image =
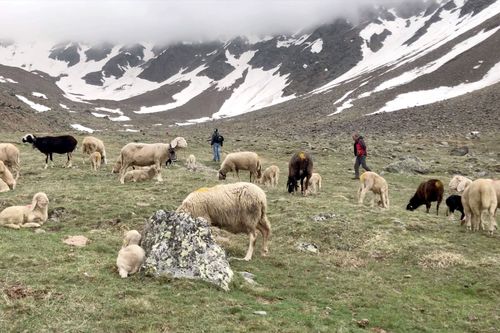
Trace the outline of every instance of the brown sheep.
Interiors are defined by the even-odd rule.
[[[444,188],[443,184],[440,180],[436,179],[430,179],[432,180],[425,181],[420,184],[416,192],[407,205],[406,209],[412,211],[416,209],[420,206],[424,204],[426,205],[426,211],[428,214],[430,209],[432,201],[437,201],[437,216],[439,213],[439,206],[442,201],[444,192]]]
[[[289,174],[287,182],[287,188],[289,193],[297,192],[298,188],[297,181],[301,180],[300,181],[301,187],[301,191],[304,195],[307,193],[308,185],[310,179],[312,175],[313,167],[313,162],[311,154],[301,151],[294,154],[291,159],[289,163]],[[304,179],[306,178],[305,185],[304,187]]]
[[[258,230],[263,236],[262,253],[263,257],[268,254],[268,240],[271,230],[270,224],[266,216],[267,208],[267,200],[264,191],[252,183],[240,182],[237,183],[219,185],[209,188],[201,188],[189,194],[177,209],[177,212],[183,212],[188,213],[195,218],[200,217],[206,219],[209,224],[226,230],[233,233],[244,233],[248,234],[250,240],[248,249],[244,260],[251,261]]]

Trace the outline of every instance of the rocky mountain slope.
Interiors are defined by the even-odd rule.
[[[357,118],[361,115],[385,113],[379,117],[391,117],[387,112],[441,103],[452,103],[500,83],[500,54],[498,50],[500,39],[500,0],[431,0],[390,7],[367,7],[361,12],[359,23],[340,19],[312,30],[254,40],[242,37],[226,41],[156,45],[149,43],[122,45],[103,43],[97,45],[75,42],[52,43],[46,42],[25,43],[5,40],[0,43],[0,113],[19,107],[25,111],[64,114],[68,124],[84,124],[87,128],[100,129],[109,128],[131,130],[153,124],[164,126],[171,124],[187,125],[217,119],[222,119],[265,108],[259,115],[281,113],[303,113],[314,118],[312,123],[329,123],[338,119]]]

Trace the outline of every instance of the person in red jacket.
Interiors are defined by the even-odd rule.
[[[366,164],[367,149],[362,136],[361,136],[357,133],[353,133],[352,137],[354,141],[354,155],[356,156],[355,165],[354,163],[355,177],[352,179],[359,179],[359,169],[360,165],[367,171],[371,171],[371,170]]]

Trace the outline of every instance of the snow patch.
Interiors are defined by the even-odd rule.
[[[350,99],[345,102],[339,107],[337,107],[336,111],[327,115],[330,116],[335,115],[340,113],[346,109],[348,109],[352,107],[353,106],[352,101],[353,103],[353,99]]]
[[[32,95],[36,97],[46,99],[46,100],[48,99],[46,95],[42,93],[36,92],[32,92]]]
[[[323,40],[320,38],[318,39],[312,43],[310,47],[310,51],[313,53],[320,53],[322,51],[323,47]]]
[[[0,76],[0,83],[18,83],[18,82],[6,77],[2,76]]]
[[[79,124],[71,124],[70,126],[74,129],[79,131],[89,133],[93,133],[95,130],[92,129],[81,125]]]
[[[70,109],[67,107],[67,105],[61,103],[59,104],[61,108],[68,110]]]
[[[226,62],[236,69],[234,70],[225,77],[219,81],[216,87],[219,91],[230,88],[238,79],[242,78],[244,71],[250,67],[249,62],[253,57],[257,51],[248,51],[241,54],[239,58],[237,58],[231,54],[227,49],[225,55],[227,59]]]
[[[25,97],[21,95],[15,95],[18,99],[28,105],[35,110],[39,112],[43,112],[51,110],[51,108],[44,105],[38,104],[34,102],[31,101]]]

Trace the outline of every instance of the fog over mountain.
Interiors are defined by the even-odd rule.
[[[218,39],[228,39],[239,35],[254,36],[270,35],[280,33],[292,33],[298,30],[314,27],[339,17],[346,17],[352,20],[357,20],[360,7],[371,5],[386,5],[397,4],[402,7],[420,0],[354,0],[350,1],[336,0],[200,0],[177,1],[101,0],[81,1],[41,0],[32,1],[14,0],[0,2],[0,38],[18,40],[49,40],[53,41],[78,40],[90,42],[109,41],[123,43],[131,43],[139,41],[148,41],[156,43],[165,43],[179,41],[200,41]]]

